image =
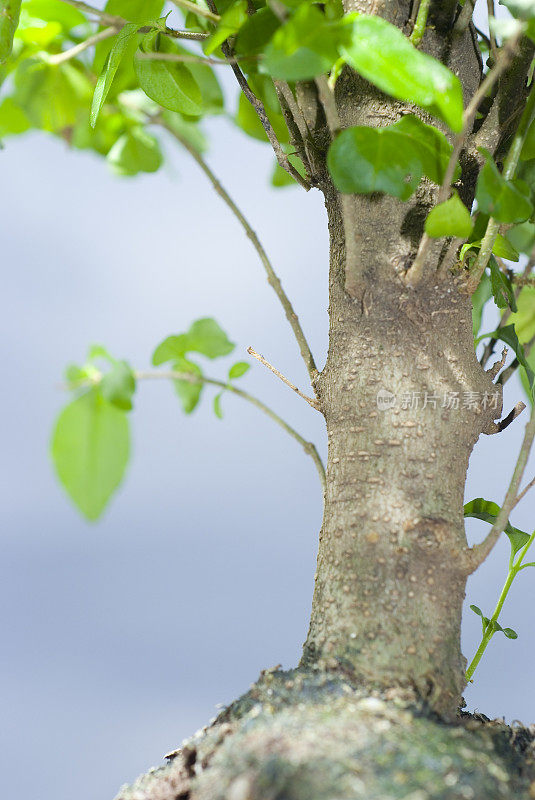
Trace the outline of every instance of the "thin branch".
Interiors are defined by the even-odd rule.
[[[232,70],[241,89],[245,96],[253,107],[262,125],[281,168],[293,177],[295,181],[307,191],[311,188],[310,183],[304,178],[300,174],[290,162],[280,143],[270,122],[263,104],[256,96],[249,85],[247,79],[235,61],[233,52],[228,40],[221,44],[221,49],[225,57],[230,63]],[[207,5],[212,12],[216,13],[217,9],[213,0],[207,0]]]
[[[310,406],[316,410],[320,410],[318,401],[309,397],[303,393],[288,379],[261,355],[255,351],[252,347],[248,347],[247,352],[266,367],[299,396],[307,402]]]
[[[425,32],[430,5],[430,0],[420,0],[417,16],[413,30],[409,38],[412,44],[416,47],[422,39]]]
[[[468,550],[466,554],[466,564],[470,573],[477,569],[489,555],[507,524],[511,512],[517,503],[518,491],[532,446],[535,435],[535,405],[527,424],[523,440],[510,484],[506,494],[500,511],[487,537],[479,544]]]
[[[490,429],[484,431],[487,435],[491,435],[500,433],[504,430],[523,412],[526,407],[525,403],[522,401],[518,401],[508,415],[497,423],[493,423]]]
[[[517,497],[515,501],[515,505],[519,504],[524,497],[527,493],[535,484],[535,476],[526,486]]]
[[[115,27],[119,32],[128,22],[128,20],[120,16],[110,14],[86,3],[81,0],[61,0],[65,3],[76,8],[85,13],[93,16],[100,20],[103,25]],[[160,32],[170,37],[184,39],[199,41],[209,38],[211,34],[184,30],[178,30],[167,27]],[[151,29],[146,26],[140,27],[140,32],[146,32]]]
[[[108,38],[117,35],[118,31],[117,26],[110,26],[98,32],[92,36],[69,49],[57,54],[53,55],[48,58],[48,64],[57,65],[65,62],[77,56],[89,48]]]
[[[495,35],[494,35],[491,24],[491,18],[495,18],[494,0],[487,0],[487,11],[489,27],[489,42],[490,50],[493,60],[496,61],[498,52]]]
[[[177,7],[185,10],[207,19],[215,23],[219,22],[221,18],[218,14],[204,8],[189,0],[171,0]]]
[[[302,446],[305,451],[314,461],[324,492],[326,487],[326,482],[324,466],[314,444],[308,441],[277,414],[257,397],[231,384],[215,379],[177,371],[160,372],[156,371],[140,371],[135,373],[136,380],[150,380],[154,379],[173,380],[181,380],[196,384],[200,383],[216,386],[240,397],[253,405],[264,413],[284,430]]]
[[[311,351],[298,318],[288,297],[285,292],[277,275],[258,237],[243,214],[207,164],[201,155],[191,144],[160,117],[152,117],[152,121],[164,127],[170,134],[176,138],[195,160],[210,182],[215,190],[226,204],[240,223],[248,237],[251,241],[260,259],[266,273],[268,282],[275,292],[282,306],[296,338],[302,357],[313,385],[318,375],[318,371]]]
[[[466,0],[456,21],[453,29],[455,34],[460,35],[467,29],[472,19],[475,4],[475,0]]]
[[[508,66],[513,57],[521,35],[520,31],[508,39],[501,51],[494,67],[489,71],[472,97],[463,114],[462,129],[455,139],[451,155],[447,166],[442,184],[439,189],[436,201],[437,205],[447,200],[449,196],[457,162],[467,137],[471,131],[478,107],[488,93]],[[416,257],[412,265],[407,272],[405,278],[409,285],[414,286],[420,282],[426,270],[426,259],[432,239],[425,232],[422,237]]]

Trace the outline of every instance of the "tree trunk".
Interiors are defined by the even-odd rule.
[[[330,339],[328,361],[317,385],[327,424],[329,446],[326,495],[311,623],[302,663],[340,670],[371,686],[407,685],[417,687],[437,711],[454,713],[464,686],[464,661],[460,652],[460,622],[467,570],[463,512],[463,493],[468,461],[474,442],[501,412],[501,393],[475,359],[470,301],[450,279],[407,290],[386,260],[380,225],[374,241],[375,254],[347,266],[339,199],[334,193],[326,198],[331,236]],[[391,200],[356,203],[354,227],[362,230],[365,213],[377,220],[392,218]],[[346,273],[353,273],[360,295],[352,298],[344,287]]]
[[[465,684],[465,662],[460,649],[461,610],[470,567],[463,521],[463,492],[469,457],[475,443],[501,413],[501,391],[479,365],[474,352],[470,299],[449,273],[456,247],[437,239],[429,249],[429,278],[412,289],[402,278],[414,259],[437,188],[425,181],[408,204],[386,196],[341,196],[334,189],[324,164],[331,135],[314,83],[298,84],[296,98],[313,139],[294,143],[312,161],[316,184],[325,194],[331,242],[329,294],[330,332],[328,360],[315,385],[328,430],[327,489],[310,626],[300,667],[292,672],[265,672],[248,693],[172,756],[169,765],[145,776],[119,793],[120,800],[389,800],[534,798],[533,734],[465,715],[452,724]],[[481,62],[470,27],[460,36],[448,36],[457,2],[433,2],[422,48],[448,64],[462,80],[466,104],[481,81]],[[336,84],[335,111],[343,128],[352,125],[385,126],[406,113],[424,113],[386,97],[346,67]],[[413,5],[406,0],[348,0],[346,9],[381,15],[403,29]],[[477,175],[477,153],[463,152],[460,197],[470,205]],[[522,86],[509,85],[506,101],[523,92]]]

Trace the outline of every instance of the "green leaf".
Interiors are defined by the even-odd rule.
[[[0,0],[0,64],[3,64],[11,54],[14,35],[18,25],[21,5],[21,0]]]
[[[255,13],[248,17],[240,29],[236,39],[234,49],[236,54],[241,55],[256,55],[261,53],[276,31],[282,25],[280,21],[270,8],[266,7],[260,9]]]
[[[94,128],[99,114],[108,94],[115,75],[131,41],[137,33],[138,27],[137,23],[129,23],[122,28],[117,35],[115,42],[108,56],[104,69],[98,78],[94,93],[90,116],[90,125]]]
[[[137,57],[134,62],[136,73],[141,87],[147,96],[166,109],[191,116],[200,116],[203,110],[201,92],[190,70],[183,64],[157,60],[141,59]]]
[[[30,122],[23,110],[17,105],[11,97],[6,97],[0,105],[0,139],[6,136],[20,134],[28,130],[31,126]]]
[[[501,629],[507,638],[512,639],[517,639],[518,635],[514,629],[507,627],[508,628],[503,628]]]
[[[221,406],[221,398],[224,392],[221,392],[215,396],[213,402],[213,407],[215,415],[220,419],[223,419],[223,414]]]
[[[530,254],[535,244],[535,224],[528,222],[524,222],[509,229],[506,234],[507,239],[517,251],[527,254]]]
[[[508,307],[514,312],[518,311],[513,287],[509,278],[505,273],[501,271],[495,259],[492,256],[489,262],[491,283],[492,293],[497,306],[502,309]]]
[[[344,129],[336,138],[329,148],[327,164],[336,187],[340,192],[361,194],[375,192],[383,192],[406,201],[413,194],[421,179],[423,168],[416,149],[408,137],[389,127],[375,129],[363,125]]]
[[[126,414],[107,402],[95,388],[78,398],[63,409],[57,421],[52,439],[51,452],[56,472],[62,484],[77,507],[90,520],[98,519],[111,497],[121,482],[128,462],[130,447],[129,423]]]
[[[141,172],[154,172],[158,170],[163,160],[158,141],[143,129],[135,127],[131,129],[119,138],[110,150],[106,160],[117,174],[128,176],[133,176]]]
[[[453,131],[458,132],[462,129],[463,103],[462,89],[459,79],[439,61],[415,48],[399,29],[380,17],[355,14],[348,14],[340,24],[348,26],[351,32],[351,43],[341,47],[341,54],[351,66],[365,78],[384,92],[398,99],[418,105],[446,122]]]
[[[229,368],[228,376],[230,380],[239,378],[249,371],[250,367],[250,364],[246,362],[237,362]]]
[[[28,58],[17,68],[14,79],[15,85],[14,102],[22,109],[33,126],[48,131],[61,133],[75,125],[81,112],[85,113],[92,94],[92,87],[87,77],[80,72],[69,62],[58,66],[51,66]]]
[[[126,361],[117,361],[113,366],[110,371],[103,376],[101,383],[101,391],[104,398],[113,405],[122,410],[131,410],[133,406],[132,402],[132,398],[136,388],[136,381],[132,369]]]
[[[68,5],[60,0],[25,0],[23,4],[24,11],[28,16],[46,21],[59,23],[65,31],[69,31],[73,28],[88,23],[88,19],[77,9]]]
[[[469,517],[476,518],[489,523],[494,524],[501,509],[496,503],[481,498],[477,498],[464,505],[464,517]],[[526,532],[514,527],[508,522],[504,530],[509,538],[513,556],[526,544],[530,537]]]
[[[472,221],[469,212],[458,196],[455,191],[449,199],[433,208],[426,219],[425,226],[425,231],[430,237],[437,238],[447,236],[451,236],[465,238],[469,236],[472,230]]]
[[[247,13],[247,4],[246,0],[240,0],[232,4],[221,16],[221,18],[217,24],[217,28],[204,45],[204,50],[207,55],[211,55],[215,50],[231,36],[237,33],[248,18]]]
[[[476,197],[479,209],[484,213],[503,223],[521,222],[528,219],[533,211],[533,206],[523,193],[518,190],[512,181],[505,180],[499,171],[491,155],[486,151],[481,150],[488,157],[479,175],[477,184]]]
[[[273,78],[294,81],[310,79],[329,71],[339,57],[339,46],[342,41],[349,41],[350,31],[338,22],[331,22],[313,5],[304,4],[298,7],[294,15],[277,30],[265,50],[262,69],[268,72]]]
[[[140,25],[159,18],[164,4],[163,0],[108,0],[105,6],[105,11],[110,14],[120,16],[132,22],[140,23]]]
[[[416,115],[406,114],[399,121],[387,127],[392,130],[409,136],[416,147],[422,164],[424,174],[431,180],[440,186],[443,182],[447,166],[453,149],[444,134],[435,127],[424,123]],[[458,163],[454,171],[453,181],[457,180],[462,172]]]
[[[469,606],[472,611],[482,618],[484,617],[483,613],[480,608],[475,605],[471,605]]]
[[[513,16],[519,19],[528,20],[535,18],[535,4],[534,0],[499,0],[500,4],[506,7]]]
[[[153,366],[157,366],[183,356],[189,352],[198,352],[212,359],[227,355],[233,351],[235,346],[228,338],[216,321],[211,318],[203,318],[194,322],[187,333],[169,336],[158,345],[153,354],[152,359]]]
[[[472,295],[472,309],[473,335],[475,339],[480,331],[483,310],[484,306],[492,296],[492,291],[489,277],[485,271],[476,290]]]
[[[495,242],[492,249],[492,253],[497,256],[504,259],[516,262],[519,260],[519,254],[510,242],[505,237],[500,234],[497,234]]]
[[[203,383],[200,382],[196,383],[185,380],[174,380],[173,383],[177,394],[181,402],[183,410],[186,414],[191,414],[198,404],[203,390]],[[202,376],[202,370],[197,364],[183,357],[178,357],[172,365],[173,371],[184,373],[189,373],[195,376]]]
[[[526,286],[522,288],[517,301],[517,311],[510,318],[511,323],[513,324],[519,341],[523,343],[530,341],[535,334],[535,287],[531,286]]]

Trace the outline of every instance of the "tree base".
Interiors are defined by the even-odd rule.
[[[378,693],[354,686],[343,675],[311,670],[273,671],[264,671],[252,689],[221,713],[210,727],[202,729],[175,752],[168,755],[168,764],[139,778],[131,787],[123,786],[115,800],[360,800],[511,800],[532,800],[535,796],[535,728],[510,727],[500,721],[461,712],[455,723],[444,722],[410,691],[398,689]]]

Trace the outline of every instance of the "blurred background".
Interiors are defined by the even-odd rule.
[[[41,134],[9,141],[1,154],[0,232],[4,269],[0,345],[2,351],[1,574],[2,631],[0,752],[4,796],[44,800],[111,800],[121,783],[134,779],[217,713],[217,704],[233,701],[267,666],[295,666],[306,634],[321,516],[321,493],[313,463],[274,423],[236,397],[223,397],[224,420],[214,417],[209,390],[191,418],[183,415],[171,386],[159,382],[139,385],[133,418],[134,450],[126,480],[100,523],[83,522],[56,482],[47,452],[54,418],[67,399],[60,385],[65,364],[83,361],[89,344],[98,341],[139,369],[147,368],[153,347],[167,334],[184,331],[196,317],[214,316],[238,347],[232,357],[209,365],[208,374],[221,378],[250,344],[305,390],[307,378],[290,330],[251,245],[189,156],[166,141],[167,165],[159,173],[131,179],[112,177],[103,161]],[[328,247],[325,214],[320,193],[268,187],[273,161],[268,148],[245,137],[223,118],[208,125],[211,143],[208,160],[257,230],[296,308],[320,366],[324,361],[327,343],[327,281]],[[496,635],[466,695],[469,709],[530,724],[535,718],[535,701],[530,684],[535,646],[533,618],[535,578],[528,569],[514,584],[501,621],[519,632],[516,642]],[[523,433],[526,414],[498,436],[481,438],[472,456],[466,495],[502,501]],[[258,395],[325,452],[322,419],[256,362],[240,385]],[[509,547],[505,535],[490,559],[469,582],[467,603],[493,608],[505,576]],[[467,610],[463,633],[464,653],[470,658],[479,641],[480,620]],[[513,524],[531,531],[535,525],[534,500],[529,496],[513,513]],[[505,410],[524,396],[518,382],[512,379],[506,386]],[[484,535],[489,526],[473,521],[468,525],[471,543]],[[525,479],[535,473],[533,458]]]

